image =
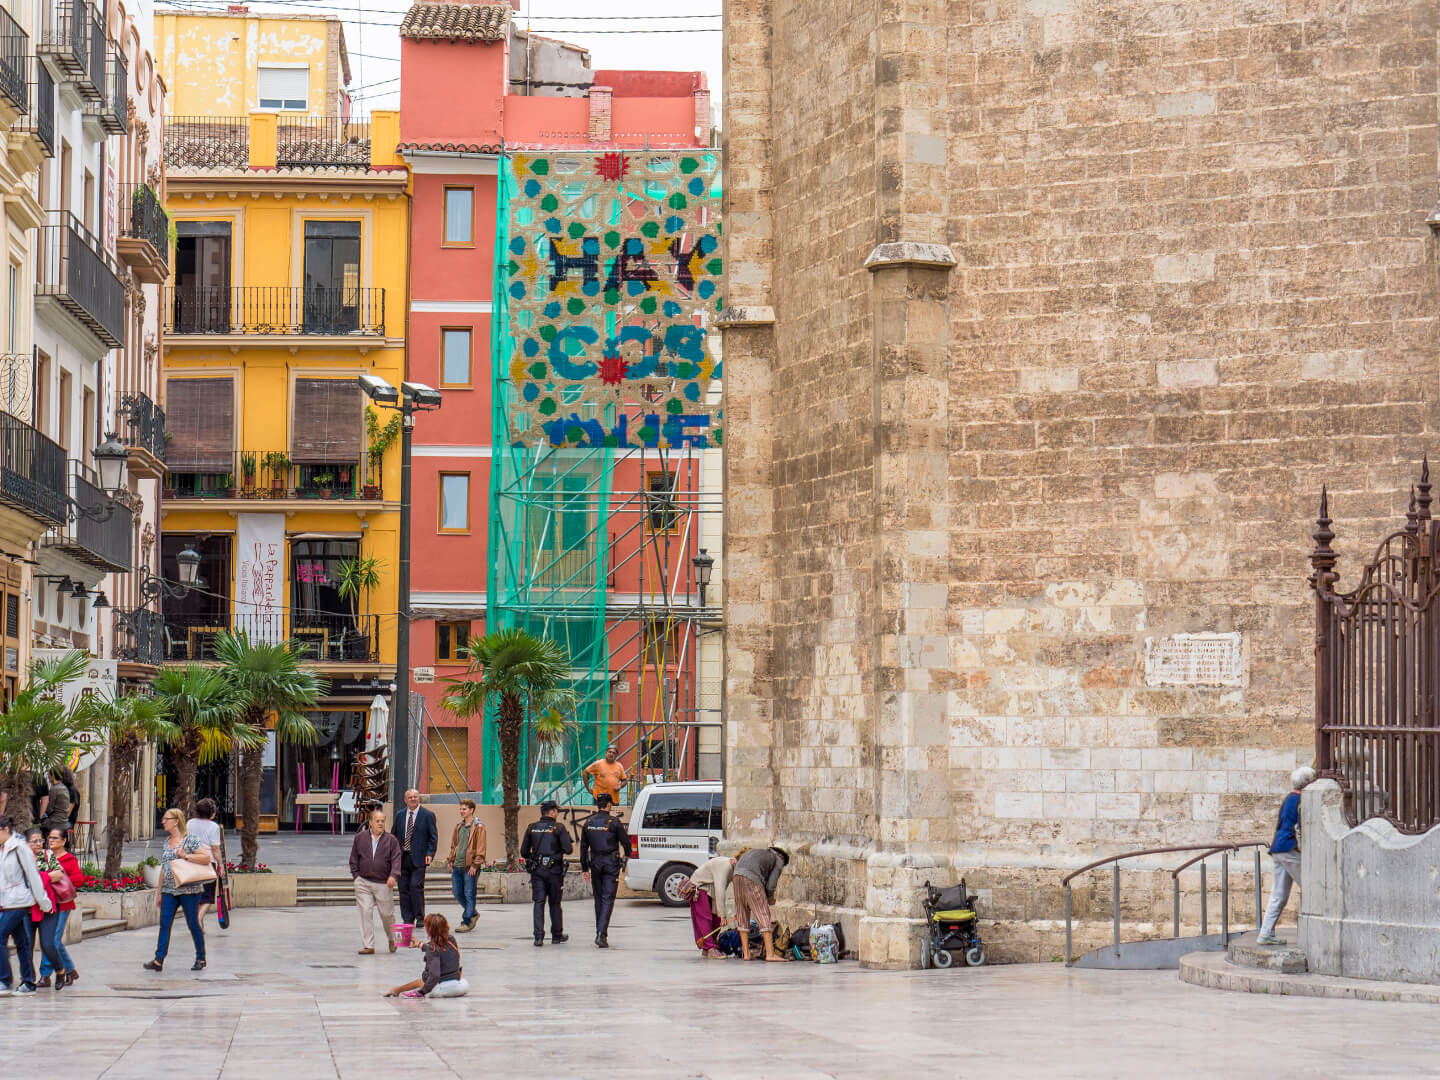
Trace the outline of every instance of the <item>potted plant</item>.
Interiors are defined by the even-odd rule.
[[[168,471],[165,475],[163,490],[163,499],[174,499],[176,496],[176,489],[172,475]]]
[[[256,478],[258,464],[257,455],[253,452],[241,452],[240,459],[243,487],[247,494],[253,494]]]
[[[357,556],[356,558],[342,561],[336,567],[336,589],[341,598],[350,602],[359,631],[347,649],[347,655],[344,659],[365,659],[369,652],[369,594],[381,584],[382,561],[375,557]],[[363,598],[365,616],[360,616],[357,602]]]
[[[287,474],[292,462],[284,450],[266,453],[264,463],[271,474],[271,498],[282,498],[286,489]]]
[[[235,498],[237,494],[234,477],[233,473],[226,473],[222,480],[221,489],[226,497],[231,498]]]
[[[368,439],[367,462],[369,479],[375,482],[364,484],[364,499],[371,500],[379,498],[380,490],[379,482],[385,453],[401,433],[401,415],[393,415],[383,427],[379,423],[378,414],[374,407],[367,405],[365,409],[365,419]]]
[[[320,489],[321,498],[326,499],[332,498],[333,492],[334,476],[329,471],[315,475],[312,482]]]
[[[159,885],[161,870],[158,858],[152,855],[143,860],[140,864],[141,874],[147,886],[153,888]]]

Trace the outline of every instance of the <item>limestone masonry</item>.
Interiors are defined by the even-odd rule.
[[[1430,216],[1437,203],[1437,13],[1433,2],[1270,0],[1175,4],[1136,0],[730,0],[725,44],[727,588],[727,831],[740,843],[780,839],[797,850],[784,894],[795,915],[840,915],[869,965],[913,964],[918,882],[966,876],[981,889],[992,958],[1046,960],[1058,953],[1062,874],[1098,856],[1151,846],[1267,837],[1293,766],[1311,761],[1313,613],[1306,561],[1321,483],[1329,485],[1347,582],[1367,544],[1401,520],[1419,455],[1436,441],[1437,266]],[[1156,880],[1123,914],[1138,925],[1168,917],[1168,886]],[[1108,879],[1076,911],[1109,920]]]

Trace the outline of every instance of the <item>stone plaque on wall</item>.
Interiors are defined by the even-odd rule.
[[[1236,687],[1245,685],[1246,672],[1242,633],[1238,632],[1221,633],[1181,633],[1158,638],[1146,638],[1144,660],[1146,686],[1213,686]]]

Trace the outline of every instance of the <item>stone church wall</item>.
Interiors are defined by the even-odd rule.
[[[1389,0],[1343,5],[1294,0],[1185,4],[1080,0],[736,0],[726,9],[726,157],[727,827],[735,843],[785,841],[797,855],[783,893],[794,917],[840,915],[868,964],[913,963],[918,883],[967,875],[982,891],[999,959],[1056,956],[1066,869],[1127,849],[1265,837],[1293,766],[1311,760],[1313,614],[1306,559],[1321,483],[1328,484],[1345,568],[1398,518],[1436,426],[1437,249],[1426,220],[1437,203],[1436,7]],[[1144,875],[1123,915],[1136,928],[1169,919],[1168,875]],[[1108,922],[1108,878],[1076,913]]]

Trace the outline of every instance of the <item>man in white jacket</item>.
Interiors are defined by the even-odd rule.
[[[29,847],[15,832],[12,819],[0,814],[0,958],[3,962],[3,978],[0,982],[0,996],[35,993],[32,961],[33,943],[30,908],[38,902],[43,912],[50,912],[53,905],[44,887],[34,856]],[[7,947],[10,941],[14,942],[20,968],[21,987],[13,990]]]

